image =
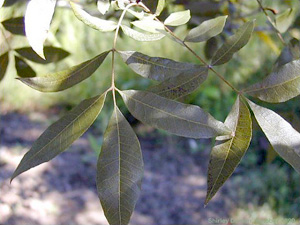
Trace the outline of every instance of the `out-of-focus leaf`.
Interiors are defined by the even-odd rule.
[[[0,9],[3,5],[4,3],[4,0],[0,0]]]
[[[217,136],[229,134],[230,130],[221,122],[216,120],[208,113],[197,106],[185,104],[159,96],[150,92],[130,90],[120,92],[120,93],[127,107],[132,115],[139,120],[154,127],[165,130],[176,135],[191,138],[209,138]]]
[[[98,30],[102,32],[109,32],[115,30],[117,27],[117,23],[114,21],[105,20],[92,16],[82,9],[81,6],[72,2],[70,2],[70,4],[75,16],[81,21],[92,28]]]
[[[25,154],[17,168],[13,174],[11,180],[22,173],[42,163],[49,161],[62,152],[66,149],[86,131],[92,124],[95,120],[99,114],[103,106],[106,96],[106,92],[100,96],[98,96],[82,101],[79,105],[69,112],[59,120],[50,126],[35,142],[30,150]]]
[[[24,17],[18,17],[9,19],[6,20],[1,22],[5,29],[12,33],[12,34],[19,35],[24,35],[25,37],[25,32]]]
[[[251,140],[252,134],[252,124],[250,111],[243,101],[238,97],[230,113],[225,121],[225,125],[232,130],[233,134],[232,138],[224,142],[218,143],[214,146],[211,152],[210,160],[208,170],[208,177],[207,194],[205,202],[205,206],[209,202],[226,181],[232,174],[246,152],[249,146]]]
[[[31,61],[42,64],[46,64],[50,63],[57,62],[67,57],[70,53],[60,48],[53,47],[49,46],[45,46],[44,49],[44,53],[46,60],[41,59],[30,47],[26,47],[17,49],[15,49],[16,52],[25,58]]]
[[[250,38],[254,28],[254,21],[249,21],[240,27],[236,33],[230,37],[229,37],[212,58],[212,65],[220,65],[225,63],[229,61],[232,57],[234,53],[238,51],[247,44]]]
[[[190,10],[187,10],[183,11],[172,13],[168,16],[164,22],[165,25],[174,26],[178,26],[182,25],[186,23],[190,20],[191,16],[190,14]]]
[[[55,10],[56,0],[32,0],[28,3],[25,15],[25,28],[26,36],[28,40],[30,45],[33,49],[41,58],[45,59],[43,48],[44,43],[47,38],[50,26],[51,21]]]
[[[289,42],[288,46],[285,47],[282,51],[279,57],[276,62],[275,67],[278,68],[294,60],[299,59],[300,59],[300,44],[299,40],[298,40],[294,38]]]
[[[4,52],[4,54],[0,56],[0,81],[4,78],[9,62],[9,56],[7,51],[5,54]]]
[[[162,34],[164,35],[173,41],[185,47],[184,44],[184,42],[182,40],[178,39],[172,35],[164,29],[159,29],[158,31]]]
[[[207,59],[211,59],[217,50],[218,48],[218,39],[214,37],[211,38],[206,42],[204,52],[205,52],[205,56]]]
[[[121,27],[125,35],[129,36],[130,37],[135,40],[144,42],[149,41],[156,41],[162,39],[165,35],[160,33],[154,34],[148,34],[142,33],[138,31],[134,30],[129,27],[125,25],[122,25]]]
[[[109,224],[118,225],[127,225],[133,212],[141,190],[141,184],[143,176],[143,162],[141,150],[139,142],[133,130],[117,107],[116,106],[104,136],[103,144],[97,165],[97,187],[98,193],[104,212]]]
[[[267,149],[266,162],[270,164],[270,162],[271,164],[278,155],[277,153],[274,149],[273,146],[269,145],[271,146]]]
[[[196,65],[191,63],[187,63],[177,62],[173,60],[164,58],[156,57],[151,57],[141,53],[133,51],[119,51],[118,53],[120,54],[123,60],[133,71],[142,76],[146,78],[159,81],[163,81],[169,78],[179,76],[177,75],[182,74],[185,72],[198,70],[202,70],[203,66]]]
[[[150,88],[149,91],[153,92],[163,97],[165,97],[171,99],[176,99],[182,97],[191,93],[199,87],[206,79],[208,74],[208,70],[206,66],[201,68],[192,70],[188,70],[179,75],[175,77],[171,77],[161,83]]]
[[[276,27],[279,31],[279,32],[283,33],[287,31],[288,29],[292,24],[294,20],[294,15],[295,15],[294,11],[296,11],[292,8],[286,10],[285,11],[276,17],[275,21]]]
[[[104,15],[106,14],[110,7],[110,1],[108,0],[98,0],[97,3],[97,7],[101,14]]]
[[[278,55],[280,54],[280,50],[277,45],[270,36],[271,35],[264,33],[266,32],[260,31],[258,31],[256,32],[259,38],[266,44]]]
[[[249,100],[247,100],[253,112],[258,123],[268,139],[276,152],[287,162],[300,174],[300,134],[286,121],[280,116],[271,110],[257,105]]]
[[[78,65],[62,71],[38,77],[32,78],[28,78],[20,79],[22,82],[36,90],[43,92],[56,92],[64,90],[73,86],[79,83],[92,75],[100,66],[110,51],[106,51],[92,59],[82,63]]]
[[[133,25],[143,30],[153,33],[161,33],[158,31],[164,29],[164,25],[161,23],[152,19],[153,18],[144,18],[144,19],[131,22]]]
[[[15,57],[15,66],[18,76],[22,78],[29,78],[36,77],[36,72],[22,59],[16,56]]]
[[[216,18],[205,21],[198,26],[192,29],[188,34],[184,40],[186,42],[202,42],[207,40],[219,34],[223,31],[226,21],[226,20],[228,16],[221,16]]]
[[[282,66],[282,67],[278,68],[269,75],[263,80],[255,84],[244,90],[244,92],[254,97],[256,97],[264,101],[274,103],[284,102],[299,95],[300,93],[300,60],[296,60]]]
[[[163,10],[165,6],[165,0],[158,0],[157,9],[156,7],[155,15],[159,16]]]

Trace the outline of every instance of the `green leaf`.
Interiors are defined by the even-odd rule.
[[[164,29],[164,25],[161,23],[157,21],[153,20],[153,18],[149,18],[145,17],[141,20],[139,20],[131,22],[133,25],[145,31],[147,31],[151,33],[160,33],[159,30]]]
[[[157,9],[156,7],[155,15],[159,16],[163,10],[165,6],[165,0],[158,0]]]
[[[165,25],[174,26],[178,26],[182,25],[186,23],[190,20],[191,16],[190,14],[190,10],[187,10],[183,11],[172,13],[166,19],[164,22]]]
[[[69,112],[59,120],[50,126],[35,142],[30,150],[25,154],[17,168],[13,174],[11,180],[12,180],[19,175],[24,172],[34,167],[39,165],[52,159],[56,156],[61,153],[66,149],[85,132],[92,124],[95,120],[99,114],[103,106],[106,96],[106,91],[104,94],[82,101],[79,105]]]
[[[15,17],[17,18],[12,18],[1,22],[5,29],[12,33],[13,34],[17,35],[21,35],[25,36],[25,32],[24,17]]]
[[[299,59],[300,59],[300,43],[298,39],[294,38],[289,42],[289,43],[282,51],[276,62],[275,67],[278,68],[294,60]]]
[[[205,43],[204,52],[205,52],[205,56],[207,59],[211,59],[216,52],[218,48],[218,39],[214,37],[212,38],[211,38]]]
[[[130,37],[135,40],[144,42],[155,41],[162,39],[165,35],[160,33],[154,34],[147,34],[139,32],[130,28],[130,27],[123,25],[121,27],[125,35],[129,36]]]
[[[110,51],[106,51],[92,59],[82,63],[78,65],[62,71],[33,78],[28,78],[20,79],[22,82],[36,90],[43,92],[56,92],[64,90],[69,88],[77,84],[91,76],[100,66]]]
[[[0,56],[0,82],[3,79],[7,70],[8,65],[9,61],[9,56],[7,51],[5,54],[4,52],[4,54]]]
[[[22,78],[29,78],[36,77],[36,72],[22,59],[16,56],[15,57],[15,66],[18,76]]]
[[[81,21],[92,28],[102,32],[109,32],[115,30],[117,27],[117,23],[114,21],[105,20],[92,16],[82,9],[81,6],[72,2],[70,2],[70,4],[75,16]]]
[[[146,55],[139,52],[131,51],[117,51],[121,56],[123,60],[133,71],[142,76],[146,78],[159,81],[163,81],[169,78],[174,77],[189,71],[202,70],[202,66],[189,63],[185,63],[179,62],[169,59],[157,57],[151,57]]]
[[[205,206],[209,202],[226,181],[232,174],[246,152],[249,146],[251,140],[252,134],[252,126],[251,115],[248,108],[242,100],[238,97],[230,113],[225,121],[225,125],[233,131],[233,135],[229,140],[217,143],[213,148],[211,152],[210,160],[208,168],[208,177],[207,194],[205,202]]]
[[[191,138],[209,138],[225,134],[229,134],[230,130],[221,122],[216,120],[208,113],[197,106],[180,103],[179,102],[162,97],[150,92],[130,90],[120,92],[120,93],[127,107],[132,115],[139,120],[154,127],[165,130],[176,135]]]
[[[42,64],[46,64],[50,63],[57,62],[67,57],[70,53],[60,48],[58,48],[50,46],[45,46],[44,49],[44,53],[46,60],[41,59],[30,47],[26,47],[17,49],[14,50],[23,57],[31,61]]]
[[[223,31],[226,21],[226,20],[228,16],[221,16],[216,18],[205,21],[197,27],[192,29],[188,34],[184,41],[187,42],[202,42],[207,40],[219,34]]]
[[[98,0],[97,3],[97,7],[99,11],[102,15],[105,15],[108,11],[110,7],[110,1],[108,0]]]
[[[236,33],[230,37],[229,37],[212,58],[212,65],[220,65],[225,63],[229,61],[232,57],[234,53],[238,51],[245,46],[248,42],[250,38],[254,28],[254,21],[249,21],[240,27]]]
[[[44,43],[47,38],[50,27],[50,24],[55,10],[56,0],[32,0],[28,3],[25,15],[25,28],[26,36],[28,40],[30,45],[33,49],[41,58],[45,59],[43,48]]]
[[[284,102],[299,95],[300,93],[300,60],[297,60],[290,62],[279,68],[274,71],[263,80],[255,84],[244,90],[244,92],[254,97],[256,97],[264,101],[274,103]]]
[[[249,100],[247,100],[252,110],[259,125],[263,131],[273,147],[276,152],[288,163],[300,174],[300,134],[286,121],[280,116],[271,110],[257,105]]]
[[[275,22],[276,27],[280,33],[285,33],[292,24],[294,20],[295,10],[292,8],[285,10],[284,12],[280,14],[276,17]]]
[[[139,142],[133,130],[122,114],[116,106],[104,136],[103,145],[99,157],[97,167],[97,185],[98,195],[100,199],[104,213],[109,223],[115,225],[127,225],[133,212],[141,191],[141,184],[143,176],[143,162],[141,150]]]
[[[0,0],[0,9],[3,5],[4,3],[4,0]]]
[[[182,97],[191,93],[199,87],[206,79],[208,74],[208,70],[207,67],[202,67],[198,69],[188,70],[175,77],[171,77],[161,83],[150,88],[149,91],[153,92],[163,97],[165,97],[171,99],[176,99]]]

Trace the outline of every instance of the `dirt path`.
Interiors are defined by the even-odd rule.
[[[75,224],[82,225],[102,225],[107,224],[97,197],[95,185],[96,169],[96,160],[95,153],[91,150],[86,135],[77,141],[72,148],[51,161],[29,171],[19,177],[10,185],[9,182],[10,176],[24,154],[35,140],[48,125],[43,122],[48,120],[41,114],[26,116],[15,113],[2,113],[0,120],[0,188],[1,192],[0,199],[0,224],[7,225],[33,225],[37,224],[44,225],[62,224],[67,225]],[[131,225],[191,225],[208,224],[209,218],[226,218],[232,202],[220,193],[207,208],[203,207],[206,190],[206,169],[209,151],[204,151],[193,156],[168,146],[166,138],[156,145],[151,138],[140,138],[143,151],[145,166],[145,176],[143,182],[143,190],[132,219]],[[179,140],[185,142],[182,146],[188,144],[187,140]]]

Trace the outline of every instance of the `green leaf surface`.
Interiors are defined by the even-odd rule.
[[[159,16],[163,10],[165,6],[165,0],[158,0],[157,9],[156,7],[155,15]]]
[[[238,97],[230,113],[225,121],[225,125],[232,130],[233,134],[231,138],[224,142],[219,142],[212,148],[208,169],[208,177],[207,194],[205,202],[205,206],[209,202],[226,181],[232,174],[246,152],[249,146],[251,140],[252,134],[252,124],[250,111],[243,101]]]
[[[124,34],[130,37],[135,40],[145,42],[156,41],[161,39],[166,36],[165,35],[160,33],[154,34],[148,34],[137,31],[125,25],[122,25],[121,27]]]
[[[70,4],[75,16],[81,21],[92,28],[102,32],[109,32],[115,30],[117,27],[117,23],[114,21],[107,20],[101,19],[97,17],[92,16],[81,8],[81,6],[75,3],[71,2],[70,3]]]
[[[44,43],[47,38],[50,27],[50,25],[54,12],[56,4],[56,0],[32,0],[28,3],[25,15],[25,28],[26,36],[30,45],[33,49],[41,58],[45,59],[43,48]]]
[[[45,46],[44,49],[44,53],[46,60],[42,59],[34,52],[32,48],[28,47],[21,48],[17,49],[14,50],[23,57],[31,61],[42,64],[47,64],[60,61],[70,55],[70,53],[60,48],[58,48],[50,46]]]
[[[295,10],[296,9],[291,8],[284,11],[284,12],[280,14],[276,17],[275,22],[276,27],[280,33],[285,33],[292,24],[294,20]]]
[[[179,136],[194,138],[209,138],[222,135],[229,134],[230,130],[221,122],[216,120],[208,113],[203,110],[198,106],[185,104],[165,98],[150,92],[130,90],[120,92],[120,93],[128,109],[133,116],[144,123],[160,129],[162,129]]]
[[[142,30],[147,31],[151,33],[161,33],[158,31],[164,29],[164,25],[161,23],[157,21],[153,20],[153,18],[146,18],[145,17],[141,20],[138,20],[131,22],[132,24]]]
[[[99,11],[102,15],[105,15],[108,11],[110,7],[110,1],[108,0],[98,0],[97,3],[97,7]]]
[[[214,37],[213,37],[209,39],[205,44],[204,50],[205,56],[207,59],[211,59],[218,49],[218,39]]]
[[[15,56],[15,66],[18,76],[22,78],[29,78],[36,77],[36,72],[22,59],[17,56]]]
[[[106,51],[92,59],[82,63],[78,65],[62,71],[33,78],[28,78],[20,79],[22,82],[36,90],[43,92],[56,92],[64,90],[69,88],[77,84],[91,76],[100,66],[110,51]]]
[[[164,22],[165,25],[174,26],[179,26],[185,24],[189,21],[191,17],[190,12],[190,10],[186,10],[184,11],[183,11],[172,13],[168,16]]]
[[[205,21],[198,26],[192,29],[188,34],[184,40],[186,42],[202,42],[207,40],[219,34],[223,31],[226,21],[226,20],[228,16],[221,16],[216,18]]]
[[[206,79],[208,74],[208,70],[207,67],[202,67],[198,69],[188,70],[175,77],[171,77],[161,83],[150,88],[149,91],[153,92],[163,97],[165,97],[171,99],[176,99],[182,97],[191,93],[199,87]]]
[[[18,17],[14,18],[11,18],[1,22],[5,29],[13,34],[17,35],[21,35],[25,36],[25,30],[24,17]]]
[[[163,81],[169,78],[177,76],[184,73],[188,73],[189,71],[202,70],[202,66],[190,63],[185,63],[179,62],[169,59],[158,57],[151,57],[142,53],[133,51],[117,51],[121,56],[123,60],[133,71],[142,76],[146,78],[158,81]]]
[[[4,52],[4,54],[0,56],[0,81],[4,78],[5,74],[6,73],[9,62],[9,56],[7,51],[5,54]]]
[[[273,147],[276,152],[300,174],[300,133],[295,130],[291,125],[280,116],[276,113],[269,109],[260,106],[254,103],[249,100],[247,100],[252,110],[259,125],[263,131]]]
[[[297,60],[290,62],[279,68],[274,71],[263,80],[255,84],[244,90],[244,92],[252,96],[260,99],[267,102],[275,103],[284,102],[299,95],[300,93],[300,60]]]
[[[29,151],[25,154],[17,168],[14,172],[11,179],[12,180],[19,175],[24,172],[34,167],[39,165],[52,159],[56,156],[61,153],[66,149],[86,131],[92,124],[95,120],[99,114],[103,106],[106,96],[106,91],[104,94],[83,101],[76,107],[69,112],[59,120],[46,129],[46,130],[35,142]]]
[[[212,59],[212,65],[219,65],[223,64],[227,62],[232,58],[234,53],[238,51],[245,46],[248,42],[250,38],[254,28],[254,21],[249,21],[240,27],[237,32],[226,40],[225,42],[215,54]]]
[[[98,195],[100,199],[104,213],[109,223],[115,225],[127,225],[133,212],[141,191],[141,184],[143,176],[143,162],[141,150],[139,142],[133,130],[117,107],[116,107],[113,113],[106,131],[104,135],[103,145],[99,157],[97,165],[97,185]]]

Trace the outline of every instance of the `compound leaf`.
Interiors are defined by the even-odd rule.
[[[98,195],[102,205],[104,212],[109,224],[120,225],[127,225],[133,212],[141,190],[141,184],[143,176],[143,162],[141,150],[139,142],[133,130],[122,114],[116,106],[104,136],[103,144],[97,165],[97,185]]]
[[[29,78],[36,77],[36,72],[22,59],[16,56],[15,57],[15,66],[18,76],[22,78]]]
[[[62,71],[38,77],[32,78],[28,78],[20,79],[22,82],[36,90],[43,92],[56,92],[64,90],[69,88],[79,83],[92,75],[100,66],[110,51],[106,51],[92,59],[82,63],[78,65]]]
[[[233,134],[232,138],[224,142],[218,143],[214,146],[211,152],[210,160],[208,170],[208,177],[207,194],[205,202],[205,206],[209,202],[226,181],[232,174],[246,152],[249,146],[251,140],[252,134],[252,124],[250,111],[243,101],[238,97],[230,113],[225,121],[225,125],[232,130]]]
[[[189,71],[202,70],[203,67],[191,63],[187,63],[177,62],[173,60],[164,58],[156,57],[151,57],[146,55],[139,52],[131,51],[117,51],[121,56],[123,60],[133,71],[142,76],[146,78],[159,81],[163,81],[169,78],[174,77]]]
[[[273,147],[276,152],[288,163],[300,174],[300,134],[286,121],[280,116],[276,113],[269,109],[257,105],[249,100],[247,100],[250,106],[259,125],[263,131]]]
[[[165,97],[171,99],[176,99],[182,97],[191,93],[199,87],[206,79],[208,74],[208,70],[207,67],[202,67],[198,69],[188,70],[175,77],[171,77],[161,83],[150,88],[149,91],[153,92],[163,97]]]
[[[262,81],[259,82],[251,86],[245,90],[245,93],[258,98],[264,101],[274,103],[284,102],[290,99],[299,95],[300,93],[300,60],[295,60],[280,67],[276,69]]]
[[[178,26],[182,25],[186,23],[190,20],[191,16],[190,14],[190,10],[187,10],[183,11],[172,13],[168,16],[164,22],[165,25],[174,26]]]
[[[131,28],[125,25],[122,25],[121,27],[124,34],[130,37],[135,40],[144,42],[155,41],[162,39],[165,35],[161,33],[149,34],[142,33]]]
[[[117,23],[114,21],[104,20],[97,17],[92,16],[82,9],[80,5],[76,4],[77,3],[70,2],[70,4],[75,16],[81,21],[92,28],[98,30],[102,32],[109,32],[115,30],[117,27]]]
[[[25,30],[24,17],[18,17],[14,18],[11,18],[7,20],[1,22],[5,29],[12,33],[13,34],[17,35],[21,35],[25,36]]]
[[[23,57],[31,61],[42,64],[46,64],[50,63],[57,62],[65,58],[71,54],[63,49],[50,46],[45,46],[44,49],[45,60],[41,59],[30,47],[26,47],[17,49],[14,50]]]
[[[197,106],[185,104],[165,98],[150,92],[130,90],[120,92],[120,93],[127,107],[132,115],[139,120],[154,127],[165,130],[176,135],[191,138],[209,138],[230,133],[230,130],[221,122],[216,120],[208,113]]]
[[[11,179],[12,181],[15,177],[28,170],[52,159],[66,149],[86,131],[92,124],[95,120],[99,114],[103,106],[106,95],[106,91],[104,94],[82,101],[79,105],[69,112],[59,120],[50,126],[35,142],[30,150],[25,154],[17,168],[13,174]]]
[[[199,26],[192,29],[188,34],[184,40],[186,42],[202,42],[207,40],[219,34],[223,31],[226,21],[226,20],[228,16],[221,16],[216,18],[205,21],[199,25]]]
[[[25,15],[25,28],[26,36],[28,40],[30,45],[33,49],[41,58],[45,59],[43,51],[43,45],[48,35],[49,30],[51,21],[55,10],[56,0],[32,0],[28,3]]]
[[[0,81],[4,78],[5,74],[6,73],[9,62],[9,56],[7,51],[5,54],[4,52],[4,54],[0,56]]]
[[[232,57],[234,53],[238,51],[245,46],[248,42],[250,38],[254,28],[254,21],[249,21],[240,27],[237,32],[226,40],[225,42],[215,54],[212,59],[212,65],[220,65],[225,63],[229,61]]]

